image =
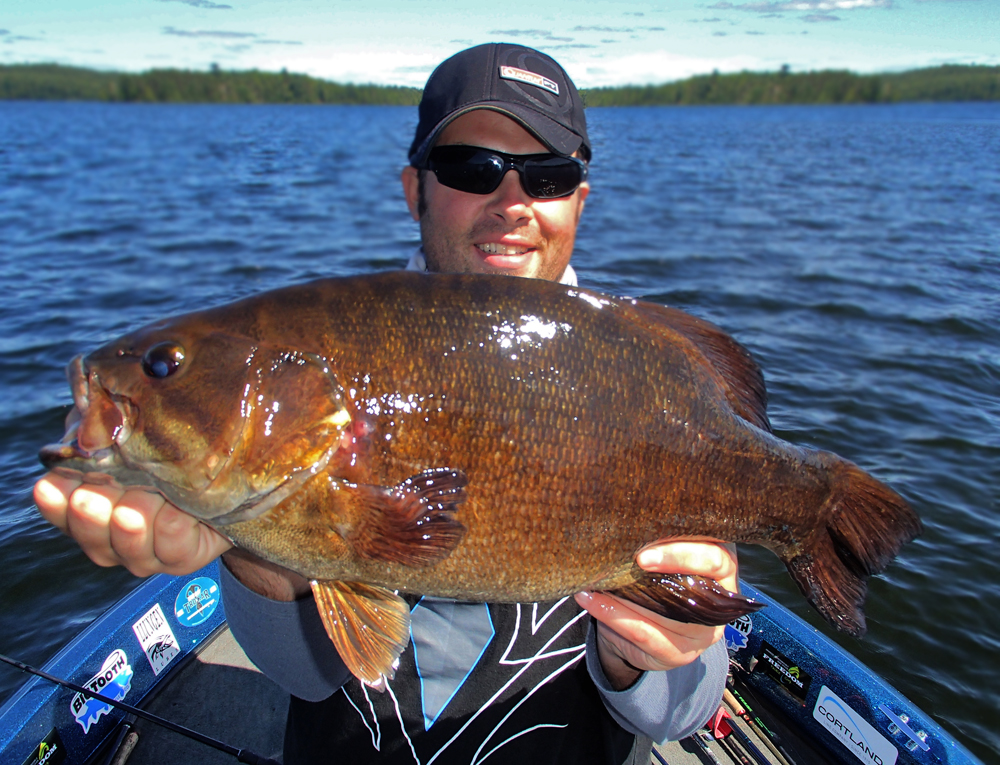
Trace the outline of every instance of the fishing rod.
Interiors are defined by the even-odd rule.
[[[251,751],[234,747],[193,730],[184,727],[141,709],[97,693],[21,662],[0,654],[1,661],[18,669],[107,704],[187,737],[237,758],[238,762],[254,765],[281,765],[276,761],[257,754]]]

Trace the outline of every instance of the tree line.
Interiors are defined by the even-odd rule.
[[[342,84],[284,71],[277,73],[258,71],[225,71],[214,67],[208,72],[172,69],[157,69],[139,74],[104,72],[81,68],[47,64],[0,66],[0,100],[65,100],[154,103],[297,104],[349,104],[418,105],[421,93],[419,88],[390,86]]]
[[[417,105],[422,91],[412,87],[344,84],[287,72],[227,71],[214,67],[208,72],[160,68],[137,74],[109,72],[50,64],[0,65],[0,100],[70,100],[161,103],[260,103]],[[630,106],[732,104],[845,104],[926,101],[1000,101],[1000,67],[948,65],[896,73],[864,75],[839,70],[793,73],[786,66],[777,72],[714,73],[659,85],[611,87],[582,90],[587,106]]]
[[[752,104],[765,105],[796,104],[846,104],[951,101],[1000,101],[1000,67],[948,65],[896,73],[864,75],[838,70],[792,73],[784,66],[781,71],[762,73],[744,71],[740,73],[700,75],[685,80],[658,85],[613,87],[586,90],[585,101],[588,106],[692,105]]]

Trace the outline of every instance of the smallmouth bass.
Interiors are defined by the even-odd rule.
[[[670,618],[719,625],[758,607],[701,578],[650,574],[634,565],[635,554],[648,543],[681,535],[765,545],[780,557],[810,603],[837,628],[860,636],[867,577],[884,569],[904,544],[920,532],[920,521],[899,495],[836,454],[790,445],[770,433],[763,376],[747,351],[719,328],[675,309],[539,280],[500,277],[393,272],[298,285],[152,324],[71,362],[69,374],[79,420],[60,442],[42,449],[42,461],[56,472],[153,490],[246,549],[309,578],[327,631],[351,671],[368,684],[378,685],[408,641],[408,607],[395,591],[486,602],[526,602],[558,598],[584,589],[609,591]]]

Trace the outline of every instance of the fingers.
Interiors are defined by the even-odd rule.
[[[66,531],[80,546],[90,559],[98,565],[107,567],[123,564],[123,560],[116,554],[112,547],[109,534],[109,527],[115,504],[123,492],[115,487],[82,485],[70,494],[66,516],[67,526]]]
[[[107,531],[109,546],[119,560],[136,576],[147,576],[157,572],[157,559],[154,548],[154,522],[157,514],[165,503],[161,496],[136,491],[128,491],[121,494],[114,505],[108,518]]]
[[[161,495],[137,490],[125,491],[118,487],[84,484],[49,473],[35,485],[35,500],[43,517],[75,540],[90,559],[101,566],[124,565],[136,576],[148,576],[155,573],[182,575],[198,570],[230,548],[232,543],[212,529],[166,502]]]
[[[117,500],[108,521],[108,536],[111,549],[122,563],[136,576],[147,576],[156,573],[184,573],[184,564],[188,559],[197,558],[200,545],[200,523],[194,518],[181,512],[165,501],[161,495],[133,490],[124,493]],[[201,567],[195,564],[193,571]]]
[[[685,540],[660,542],[645,548],[637,555],[636,560],[639,566],[645,570],[663,573],[698,575],[718,581],[722,586],[731,591],[738,591],[738,564],[734,545],[708,540]]]
[[[63,477],[53,473],[48,473],[34,485],[33,498],[42,516],[50,523],[64,533],[68,533],[66,514],[68,509],[69,497],[75,488],[79,487],[81,482]]]
[[[154,554],[165,573],[180,575],[190,573],[202,567],[233,547],[231,542],[213,529],[168,503],[164,503],[156,515],[154,526]]]
[[[598,621],[599,649],[609,652],[640,670],[668,670],[690,663],[722,636],[724,628],[673,621],[659,616],[637,605],[604,593],[579,593],[575,600]]]
[[[580,593],[575,598],[598,622],[598,648],[601,662],[607,676],[614,684],[616,678],[628,677],[631,667],[643,670],[668,670],[691,663],[711,645],[722,638],[725,627],[684,623],[664,618],[633,603],[619,599],[607,593]],[[635,559],[639,566],[648,571],[671,574],[691,574],[713,579],[730,591],[738,591],[738,568],[735,546],[709,539],[689,538],[657,543],[642,549]]]

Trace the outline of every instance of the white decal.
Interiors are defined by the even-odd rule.
[[[724,636],[728,651],[733,652],[745,648],[748,644],[748,637],[752,633],[753,627],[752,618],[746,614],[738,617],[734,620],[726,625],[724,632]]]
[[[177,641],[159,603],[157,603],[131,627],[133,631],[139,641],[155,675],[159,674],[180,652]]]
[[[500,66],[500,77],[506,79],[520,81],[549,91],[558,96],[559,94],[559,88],[558,84],[550,79],[536,73],[526,70],[508,66]]]
[[[893,744],[866,721],[851,707],[825,686],[822,686],[812,715],[861,761],[870,765],[894,765],[897,759],[898,751]]]
[[[100,671],[87,682],[82,685],[89,690],[119,702],[125,697],[130,689],[130,683],[134,672],[128,662],[127,655],[120,649],[116,649],[105,661]],[[71,710],[75,719],[86,735],[94,723],[102,716],[111,711],[111,705],[97,699],[78,693],[71,699]]]

